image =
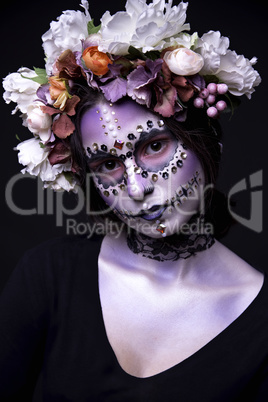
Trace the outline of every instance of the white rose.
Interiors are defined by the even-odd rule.
[[[28,105],[34,101],[37,98],[36,93],[40,85],[30,79],[21,77],[23,76],[31,78],[37,76],[35,72],[27,68],[20,68],[17,73],[12,73],[5,77],[3,81],[3,86],[5,90],[3,97],[6,103],[14,102],[18,104],[11,114],[15,113],[19,110],[23,113],[27,112]]]
[[[56,177],[59,172],[58,169],[58,165],[51,165],[48,159],[49,149],[44,148],[40,146],[40,140],[37,138],[33,138],[19,143],[15,149],[19,151],[18,155],[19,163],[25,166],[25,167],[22,171],[23,174],[28,173],[35,176],[39,176],[42,181],[53,181]]]
[[[250,99],[255,87],[260,84],[261,79],[257,71],[252,66],[256,63],[257,59],[255,58],[249,60],[242,55],[237,55],[237,53],[228,49],[229,45],[229,39],[221,36],[220,32],[210,31],[199,39],[196,46],[195,51],[201,54],[204,59],[204,65],[200,73],[203,75],[214,75],[222,82],[228,85],[229,92],[236,96],[246,95]]]
[[[199,53],[203,57],[204,61],[204,65],[201,71],[201,75],[212,75],[217,72],[220,65],[221,60],[221,56],[225,55],[229,46],[229,38],[221,36],[220,31],[214,32],[216,31],[210,31],[205,34],[198,40],[196,45],[195,52]]]
[[[31,132],[38,135],[42,141],[42,142],[46,142],[50,139],[51,135],[52,118],[49,114],[45,113],[41,110],[41,106],[43,106],[43,102],[36,102],[28,106],[27,111],[27,116],[25,122],[25,124]]]
[[[52,71],[52,67],[55,61],[63,51],[69,49],[72,51],[81,51],[82,46],[81,41],[85,39],[88,35],[87,25],[91,18],[88,12],[88,3],[86,0],[82,0],[82,6],[85,10],[85,12],[68,10],[63,12],[61,16],[57,18],[57,21],[51,21],[50,28],[42,37],[44,50],[47,58],[46,67],[47,74],[50,75]]]
[[[190,29],[189,24],[184,24],[186,17],[186,11],[188,4],[182,2],[177,6],[172,6],[172,0],[167,3],[163,1],[155,0],[151,3],[147,5],[145,0],[128,0],[126,4],[126,12],[118,12],[112,16],[108,11],[101,17],[101,28],[99,32],[102,36],[102,40],[99,46],[99,51],[108,52],[117,55],[127,55],[129,46],[131,45],[145,52],[152,50],[161,50],[165,45],[165,39],[169,38],[181,32],[181,31]]]
[[[199,72],[202,68],[204,64],[204,61],[201,55],[198,54],[189,49],[185,48],[179,48],[172,51],[167,51],[164,56],[164,59],[168,66],[170,71],[178,75],[185,76],[193,75]]]
[[[250,100],[251,94],[255,91],[254,87],[260,85],[261,79],[258,73],[252,66],[256,63],[257,59],[255,58],[249,60],[242,55],[237,55],[235,51],[228,50],[226,54],[221,58],[221,62],[218,70],[216,74],[219,80],[227,84],[229,92],[236,96],[246,95]]]
[[[65,191],[77,193],[79,188],[79,187],[73,175],[72,176],[68,176],[68,180],[66,177],[65,173],[62,173],[58,175],[54,181],[44,183],[44,188],[48,188],[53,190],[56,191]]]

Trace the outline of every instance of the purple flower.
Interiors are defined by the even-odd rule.
[[[163,61],[162,59],[153,60],[147,59],[144,65],[140,65],[132,72],[128,75],[127,80],[127,95],[129,96],[138,103],[146,105],[148,107],[150,107],[152,94],[152,87],[157,79],[161,70]]]
[[[127,90],[127,81],[121,77],[117,77],[109,82],[109,83],[104,85],[100,87],[101,91],[103,92],[106,99],[112,102],[115,102],[125,96],[126,96]]]

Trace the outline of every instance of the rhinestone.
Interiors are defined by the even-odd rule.
[[[163,127],[165,123],[164,122],[163,120],[160,120],[157,122],[159,127]]]
[[[127,178],[133,174],[131,171],[129,174],[126,172],[124,172],[124,178],[127,179],[129,179]]]
[[[182,168],[183,164],[183,161],[182,160],[178,160],[177,162],[177,166],[180,168]]]
[[[143,126],[142,125],[138,125],[136,128],[137,132],[141,133],[142,131],[143,133]]]
[[[171,170],[172,172],[173,173],[175,174],[177,172],[177,168],[174,166],[174,168],[173,166]]]
[[[107,126],[103,125],[102,124],[102,128],[105,128]]]
[[[113,191],[112,191],[115,196],[119,195],[118,194],[118,191],[114,189]]]
[[[122,184],[118,187],[123,191],[125,190],[125,186],[126,185]]]
[[[119,157],[124,161],[126,160],[126,156],[123,154],[122,153]]]
[[[173,196],[171,199],[172,202],[175,202],[176,200],[175,196],[174,198]]]
[[[120,130],[121,130],[121,126],[118,126],[117,129]]]
[[[105,132],[106,137],[108,134],[108,132]]]
[[[184,144],[182,144],[182,147],[186,150],[189,148]]]
[[[133,149],[133,146],[131,142],[127,142],[126,144],[127,148],[132,149]]]
[[[126,153],[126,155],[129,159],[132,155],[132,151],[131,153],[130,151]]]
[[[166,229],[166,226],[164,224],[160,223],[157,227],[156,230],[162,234],[164,234]]]
[[[108,191],[104,191],[103,193],[105,197],[108,197],[109,196],[109,192]]]
[[[147,122],[147,126],[150,128],[154,127],[153,126],[153,122],[150,120],[148,121]]]
[[[99,150],[98,149],[98,144],[97,143],[93,143],[93,145],[92,146],[95,151]]]
[[[111,104],[108,106],[112,107],[113,105],[113,103],[109,103]]]
[[[117,123],[118,121],[117,117],[116,119],[115,117],[114,122]]]
[[[147,171],[143,171],[141,175],[142,175],[143,178],[147,178],[148,176],[148,172]]]
[[[134,170],[135,175],[136,174],[140,174],[141,172],[141,168],[139,167],[135,167]]]
[[[101,112],[98,110],[95,112],[98,114]]]
[[[114,111],[110,112],[113,114],[111,115],[115,115],[115,112]]]
[[[102,143],[101,148],[104,152],[107,152],[107,146],[104,144],[103,145]]]
[[[113,147],[111,150],[110,148],[110,152],[112,155],[116,155],[116,151]]]
[[[169,175],[167,172],[164,172],[162,176],[165,180],[168,179]]]
[[[187,154],[185,152],[181,152],[181,158],[185,160],[187,158]]]
[[[120,140],[116,140],[114,144],[114,147],[120,150],[123,148],[124,142]]]
[[[152,177],[153,182],[156,182],[158,179],[158,175],[157,174],[153,174]]]
[[[128,134],[128,138],[129,140],[133,140],[136,139],[135,135],[133,133],[129,133],[131,134]]]
[[[90,154],[92,154],[92,152],[90,148],[91,147],[87,147],[87,152]]]
[[[99,120],[102,121],[103,119],[103,117],[100,117]]]

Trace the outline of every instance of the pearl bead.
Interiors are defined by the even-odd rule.
[[[212,104],[211,105],[215,103],[215,99],[216,99],[214,95],[210,94],[209,94],[206,100],[207,100],[208,104]]]
[[[226,109],[227,105],[225,101],[221,100],[222,101],[218,101],[216,104],[216,106],[217,110],[222,111]]]
[[[216,107],[212,107],[214,106],[210,107],[207,109],[207,115],[212,118],[216,118],[218,114],[218,109],[217,111]]]
[[[211,84],[208,84],[207,88],[210,94],[216,94],[217,92],[217,84],[213,83],[209,83]]]
[[[102,112],[104,113],[102,114],[106,114],[108,111],[105,107]]]
[[[148,207],[148,204],[146,203],[143,204],[143,208],[145,211]]]
[[[223,84],[218,84],[217,87],[218,93],[221,94],[225,94],[228,90],[228,86],[226,84],[222,83]]]
[[[110,117],[106,117],[105,120],[108,124],[111,120]]]
[[[109,126],[109,130],[112,131],[114,130],[114,127],[111,123]]]
[[[193,101],[195,107],[198,108],[203,108],[204,106],[204,100],[202,98],[198,97],[194,99],[194,103]]]
[[[199,97],[203,99],[206,99],[209,94],[209,92],[207,88],[205,88],[199,93]]]

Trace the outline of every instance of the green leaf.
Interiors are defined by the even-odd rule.
[[[146,60],[146,56],[139,50],[132,46],[129,46],[128,51],[131,58],[135,59],[139,58],[138,59]],[[129,57],[127,56],[126,56],[127,58]]]
[[[20,143],[22,141],[19,137],[17,133],[15,136],[15,137]]]
[[[160,52],[156,50],[155,51],[153,50],[148,52],[147,53],[146,51],[145,56],[148,58],[154,61],[155,61],[155,60],[160,58]]]
[[[32,80],[32,81],[36,82],[41,85],[48,83],[48,79],[47,77],[46,70],[41,68],[38,68],[34,67],[34,70],[37,76],[38,77],[28,77],[21,75],[23,78]]]
[[[100,31],[101,25],[101,24],[97,26],[94,25],[94,19],[92,19],[92,20],[88,22],[87,27],[88,33],[89,35],[92,34],[98,33],[99,29]]]

